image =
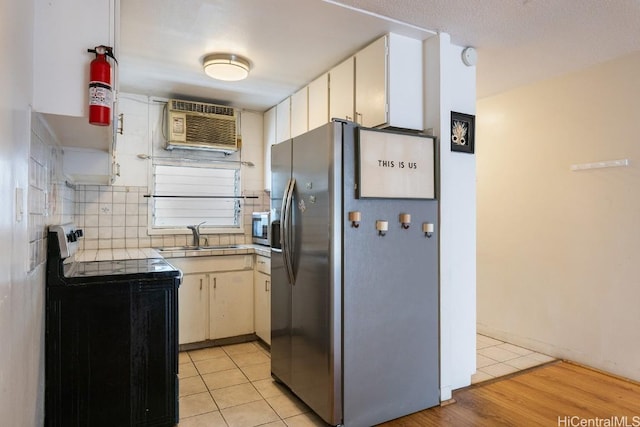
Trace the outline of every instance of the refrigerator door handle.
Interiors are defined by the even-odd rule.
[[[280,251],[283,257],[283,262],[287,275],[287,279],[290,283],[290,280],[286,248],[287,242],[287,198],[291,184],[291,177],[287,182],[282,199],[281,214],[280,229],[281,247]]]
[[[294,285],[293,269],[291,257],[291,204],[293,197],[293,190],[296,180],[292,178],[287,182],[287,186],[282,199],[282,221],[280,221],[280,233],[282,237],[282,252],[285,268],[287,271],[287,278],[290,284]]]
[[[292,251],[292,236],[291,232],[292,220],[292,214],[291,210],[294,190],[295,186],[295,179],[290,179],[288,183],[284,198],[283,199],[282,216],[283,218],[281,222],[282,232],[282,250],[284,257],[284,262],[289,282],[293,285],[295,284],[295,280],[293,268]]]

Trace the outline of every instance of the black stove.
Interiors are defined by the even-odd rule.
[[[87,261],[83,262],[75,261],[74,257],[78,249],[78,239],[82,237],[82,231],[78,229],[72,224],[63,225],[50,227],[48,242],[47,286],[81,285],[90,283],[107,282],[119,282],[138,279],[181,278],[182,274],[179,270],[162,258],[133,259],[108,261]]]
[[[47,244],[45,362],[45,427],[86,426],[174,426],[178,421],[178,289],[183,273],[161,258],[80,262],[74,260],[83,233],[72,224],[50,226]]]

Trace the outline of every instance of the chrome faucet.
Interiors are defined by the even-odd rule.
[[[200,246],[200,233],[199,229],[202,224],[206,223],[206,221],[204,221],[196,225],[190,225],[186,227],[191,230],[192,230],[193,236],[193,244],[196,248]]]

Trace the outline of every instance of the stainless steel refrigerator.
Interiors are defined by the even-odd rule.
[[[426,232],[422,224],[430,224],[437,231],[438,201],[418,198],[362,197],[358,186],[365,178],[359,169],[364,147],[359,143],[362,132],[377,132],[360,128],[351,123],[335,121],[272,147],[272,176],[271,209],[275,228],[280,228],[279,241],[272,242],[271,265],[271,370],[273,378],[283,383],[327,423],[352,427],[369,426],[425,409],[439,404],[439,339],[437,233]],[[388,230],[376,230],[376,221],[388,220]],[[411,223],[403,225],[398,218],[402,213],[411,215]],[[359,221],[350,221],[349,212],[359,212]],[[406,135],[429,143],[423,136]]]

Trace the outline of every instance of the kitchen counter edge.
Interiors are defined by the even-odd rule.
[[[254,254],[262,256],[270,257],[271,253],[270,247],[252,244],[239,245],[235,248],[230,248],[191,250],[164,251],[160,252],[153,248],[108,249],[90,250],[79,251],[74,258],[77,262],[100,261],[111,261],[133,259],[158,258],[162,258],[166,259],[192,257],[214,256],[235,255]]]

